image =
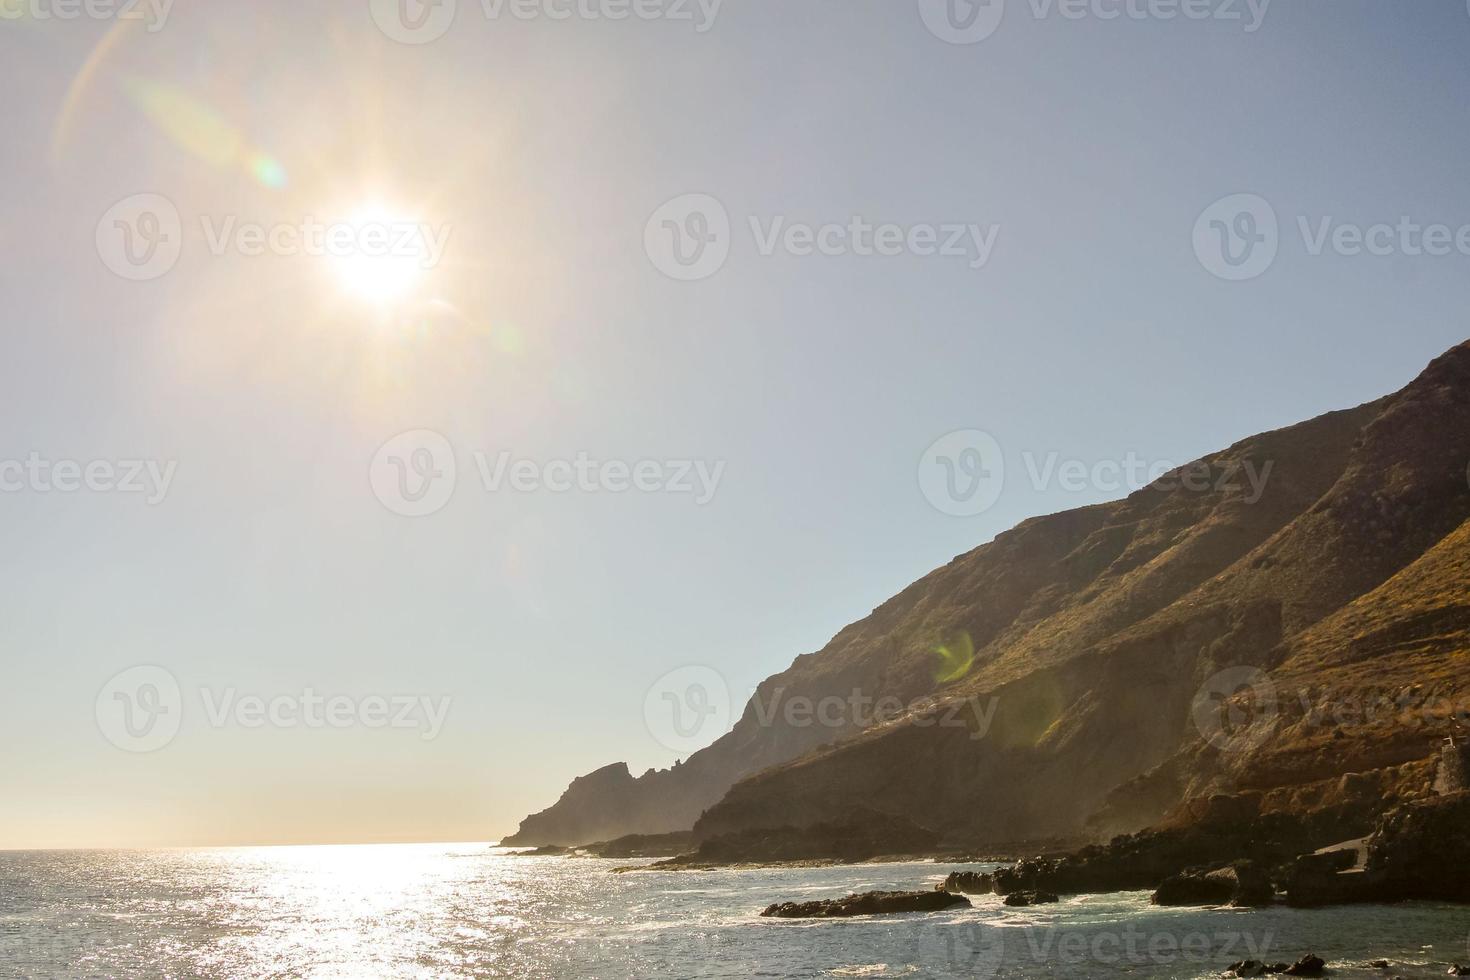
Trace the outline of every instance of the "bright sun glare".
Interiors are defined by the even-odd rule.
[[[351,232],[354,241],[353,248],[331,255],[335,275],[344,293],[352,299],[381,309],[405,302],[411,298],[423,280],[429,260],[429,250],[418,222],[402,213],[380,205],[367,205],[358,209],[344,223]]]

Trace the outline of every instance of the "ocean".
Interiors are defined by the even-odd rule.
[[[770,902],[838,897],[854,890],[932,888],[954,864],[912,863],[793,869],[610,873],[632,862],[558,857],[519,857],[485,844],[0,853],[0,976],[7,978],[549,978],[970,977],[993,978],[1213,978],[1235,960],[1294,961],[1309,951],[1326,958],[1336,977],[1441,977],[1453,962],[1469,962],[1470,909],[1427,903],[1314,910],[1158,909],[1145,892],[1073,897],[1034,909],[1007,909],[995,896],[973,897],[975,907],[935,914],[840,920],[767,920],[757,914]],[[1366,966],[1380,956],[1392,962],[1390,972]]]

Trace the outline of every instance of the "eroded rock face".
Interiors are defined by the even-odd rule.
[[[772,904],[760,913],[762,917],[786,918],[822,918],[938,911],[954,907],[972,905],[968,898],[943,891],[926,891],[904,892],[876,891],[850,895],[841,899]]]

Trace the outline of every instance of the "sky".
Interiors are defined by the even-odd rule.
[[[494,840],[554,801],[571,778],[613,762],[664,768],[719,732],[671,732],[657,705],[698,688],[738,709],[754,686],[930,570],[1030,517],[1123,496],[1134,477],[1398,388],[1468,333],[1470,12],[1463,1],[999,0],[795,0],[398,3],[312,0],[72,6],[65,0],[2,0],[0,274],[8,315],[0,367],[0,591],[0,848]]]

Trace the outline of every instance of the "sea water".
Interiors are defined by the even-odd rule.
[[[1326,958],[1337,977],[1442,977],[1453,962],[1469,962],[1470,910],[1428,903],[1312,910],[1161,909],[1150,906],[1147,892],[1081,896],[1034,908],[1007,908],[994,896],[973,896],[973,906],[938,913],[835,920],[776,920],[758,916],[770,902],[838,897],[853,891],[931,889],[956,865],[927,863],[877,864],[807,869],[612,872],[634,862],[562,857],[525,857],[483,844],[133,851],[0,852],[0,976],[8,978],[460,978],[777,977],[1212,978],[1236,960],[1294,961],[1309,951]],[[1393,963],[1388,972],[1366,965],[1379,957]]]

